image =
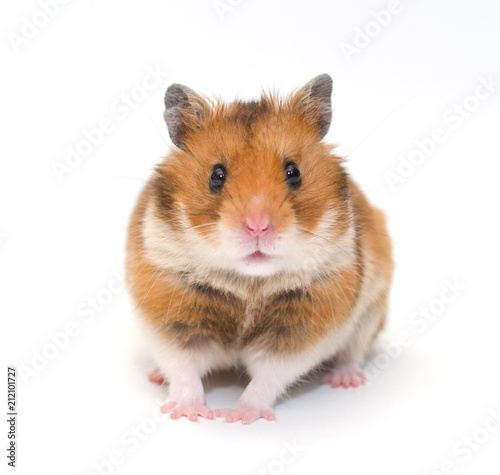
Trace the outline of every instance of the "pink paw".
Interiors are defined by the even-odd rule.
[[[173,419],[177,419],[183,416],[187,417],[188,420],[193,421],[197,421],[198,417],[199,416],[210,420],[214,418],[214,412],[205,405],[200,403],[192,402],[185,402],[178,403],[175,401],[165,403],[160,409],[162,413],[170,413],[170,417]]]
[[[225,421],[230,423],[239,421],[241,420],[243,424],[249,424],[260,418],[270,421],[276,421],[276,416],[271,408],[260,409],[248,406],[237,406],[227,409],[220,409],[215,412],[216,417],[225,418]]]
[[[343,388],[356,387],[363,385],[366,381],[366,377],[362,370],[356,365],[342,365],[336,368],[329,374],[322,378],[322,382],[330,385],[334,388],[343,387]]]
[[[148,377],[149,381],[154,383],[160,385],[166,384],[166,380],[162,374],[161,373],[159,369],[154,370],[148,374]]]

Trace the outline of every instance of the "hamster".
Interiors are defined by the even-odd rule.
[[[166,91],[164,116],[174,148],[158,166],[144,188],[131,219],[127,248],[126,281],[157,368],[150,376],[150,381],[169,384],[169,400],[160,409],[174,419],[184,416],[190,420],[223,418],[228,422],[250,423],[260,418],[275,420],[274,406],[288,387],[325,362],[337,363],[323,381],[333,387],[356,387],[366,381],[360,365],[385,320],[392,269],[391,247],[383,214],[371,205],[345,171],[342,159],[333,153],[333,146],[322,141],[330,128],[332,79],[323,73],[285,98],[266,93],[257,101],[224,103],[203,97],[184,85],[172,84]],[[241,367],[251,379],[234,407],[214,411],[206,406],[202,378],[214,370]]]

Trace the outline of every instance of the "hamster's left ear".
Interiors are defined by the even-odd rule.
[[[189,133],[193,131],[201,126],[208,112],[208,105],[204,99],[188,87],[180,84],[173,84],[167,88],[164,100],[165,104],[164,118],[168,127],[170,137],[176,146],[182,149],[186,149],[186,143]]]
[[[331,98],[333,83],[332,78],[327,74],[322,74],[315,77],[299,90],[295,96],[302,104],[306,120],[312,121],[318,130],[318,133],[321,139],[327,134],[332,120],[332,111]]]

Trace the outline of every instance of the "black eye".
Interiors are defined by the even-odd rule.
[[[215,192],[220,192],[223,186],[226,176],[226,172],[225,168],[221,165],[216,165],[213,170],[210,176],[210,182],[209,180],[210,188]]]
[[[295,188],[299,186],[301,182],[301,176],[300,171],[294,163],[290,162],[285,165],[286,179],[288,184],[293,188]]]

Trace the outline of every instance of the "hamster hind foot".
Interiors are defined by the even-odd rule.
[[[167,380],[165,378],[158,368],[155,369],[148,374],[148,380],[153,383],[160,385],[168,384]]]
[[[359,365],[351,363],[343,364],[335,368],[328,374],[322,378],[322,383],[328,384],[334,388],[342,387],[347,388],[352,387],[356,388],[366,383],[366,376],[359,366]]]

